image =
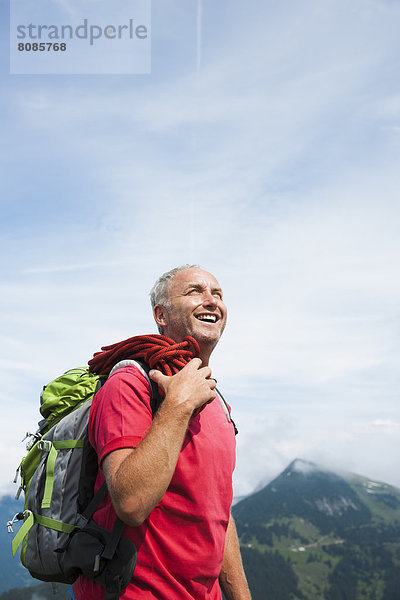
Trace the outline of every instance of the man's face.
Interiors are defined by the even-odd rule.
[[[178,342],[182,341],[185,336],[189,335],[195,338],[201,347],[213,348],[218,341],[225,327],[227,316],[227,310],[222,298],[222,291],[220,285],[213,275],[199,268],[192,268],[177,272],[170,282],[169,293],[169,305],[163,311],[165,321],[164,334]]]

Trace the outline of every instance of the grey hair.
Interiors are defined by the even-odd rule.
[[[150,292],[151,305],[153,309],[157,305],[168,307],[170,307],[169,290],[170,283],[172,279],[178,272],[186,270],[193,268],[202,268],[198,265],[194,265],[186,264],[175,268],[163,274],[159,278],[153,286]],[[159,333],[163,335],[163,329],[161,325],[157,325]]]
[[[169,306],[170,303],[169,298],[169,286],[172,279],[178,272],[194,268],[202,268],[198,265],[194,265],[186,264],[175,268],[167,272],[160,276],[152,288],[150,292],[150,296],[152,308],[154,308],[156,305]]]

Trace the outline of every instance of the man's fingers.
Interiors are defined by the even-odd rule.
[[[200,368],[202,364],[202,360],[200,358],[196,357],[192,359],[191,359],[187,365],[185,366],[187,366],[191,365],[192,369],[193,367],[197,369],[199,369]]]
[[[208,366],[202,367],[202,361],[197,358],[190,360],[183,369],[171,377],[163,374],[162,372],[156,369],[151,369],[148,376],[153,380],[164,393],[179,403],[179,398],[184,401],[190,400],[196,404],[203,404],[213,400],[215,396],[216,381],[211,378],[211,370]]]
[[[211,375],[212,372],[210,367],[208,366],[202,366],[202,361],[200,358],[196,357],[192,359],[185,365],[184,369],[188,371],[191,370],[196,371],[194,370],[200,371],[204,374],[205,378],[209,379]]]
[[[192,365],[193,370],[201,370],[205,378],[209,379],[211,375],[211,370],[208,366],[206,367],[201,367],[202,361],[198,358],[194,358],[183,368],[186,369]],[[162,384],[162,382],[169,378],[168,376],[163,374],[162,372],[155,369],[149,370],[149,377],[158,384]]]
[[[164,379],[168,377],[156,369],[153,369],[149,371],[149,377],[158,384],[161,384],[163,380]]]

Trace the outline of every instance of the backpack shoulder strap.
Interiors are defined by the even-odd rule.
[[[109,377],[116,371],[121,368],[132,365],[137,367],[146,378],[149,384],[151,392],[151,396],[150,403],[153,415],[154,416],[160,405],[162,401],[162,398],[158,390],[158,386],[149,376],[150,367],[146,362],[139,360],[130,359],[126,359],[116,363],[110,372]]]
[[[220,400],[221,405],[225,413],[229,420],[232,424],[234,428],[235,435],[239,434],[238,433],[238,430],[235,423],[232,418],[230,409],[222,394],[218,388],[215,388],[218,394],[218,396]]]

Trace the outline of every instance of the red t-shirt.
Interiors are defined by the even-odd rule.
[[[172,480],[163,498],[142,525],[137,527],[125,527],[124,534],[134,542],[138,552],[138,560],[132,581],[121,598],[125,600],[153,599],[160,600],[220,600],[221,596],[218,580],[223,557],[225,536],[232,499],[232,475],[235,464],[235,438],[233,426],[217,398],[198,415],[190,420],[188,429]],[[116,449],[137,446],[151,427],[150,387],[146,378],[135,366],[127,366],[116,371],[100,390],[93,401],[89,424],[89,436],[101,462],[108,453]],[[80,577],[73,587],[77,600],[96,600],[104,598],[104,589],[90,580]],[[115,513],[108,495],[93,517],[98,524],[111,529],[115,519]],[[100,469],[96,489],[103,483],[103,475]]]

